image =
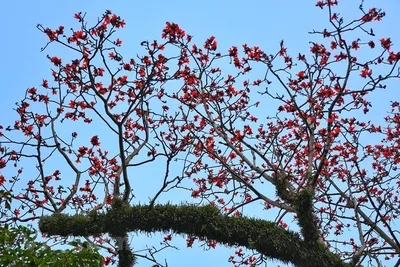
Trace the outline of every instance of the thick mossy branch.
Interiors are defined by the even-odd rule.
[[[312,245],[301,240],[297,233],[289,231],[277,226],[273,223],[267,221],[242,217],[233,217],[222,215],[217,208],[209,206],[171,205],[157,205],[151,208],[147,206],[135,206],[131,207],[124,204],[119,206],[115,206],[106,213],[91,213],[87,215],[76,215],[72,216],[61,214],[55,214],[51,216],[45,216],[40,219],[39,226],[42,233],[50,235],[73,236],[85,236],[106,233],[116,236],[121,233],[139,231],[150,233],[161,231],[173,231],[178,234],[185,234],[214,240],[223,244],[243,246],[257,251],[270,258],[292,263],[298,266],[317,267],[350,266],[342,261],[339,257],[331,252],[322,244]]]
[[[136,265],[136,258],[133,254],[129,246],[127,233],[130,231],[124,227],[114,227],[107,232],[117,241],[118,245],[118,266],[125,267],[130,267]],[[112,209],[108,211],[108,217],[112,219],[111,223],[119,223],[117,218],[121,218],[125,217],[125,214],[129,213],[130,205],[126,202],[118,199],[114,199],[113,206],[112,204]],[[96,211],[90,214],[92,217],[96,217]]]
[[[316,244],[319,238],[319,230],[317,220],[313,212],[313,206],[314,192],[308,189],[303,189],[305,190],[300,191],[294,204],[300,228],[301,228],[301,232],[306,242]]]
[[[118,266],[127,267],[131,267],[135,265],[137,260],[135,256],[133,254],[128,242],[128,235],[126,234],[123,236],[112,236],[117,239],[118,247],[118,252],[117,250],[118,256]]]
[[[280,198],[286,202],[291,203],[294,201],[295,197],[292,193],[288,190],[289,186],[288,178],[283,174],[284,175],[279,175],[277,172],[274,177],[275,185],[276,189],[276,193]]]

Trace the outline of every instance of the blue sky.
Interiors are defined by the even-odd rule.
[[[112,1],[79,1],[75,0],[65,1],[5,1],[0,2],[3,20],[2,39],[0,45],[2,55],[0,69],[1,90],[0,107],[1,124],[5,125],[12,124],[16,117],[11,111],[15,103],[22,98],[27,88],[40,85],[42,79],[50,79],[49,64],[45,54],[51,53],[62,57],[65,50],[56,45],[42,53],[39,49],[46,44],[48,38],[35,28],[39,22],[46,27],[55,28],[62,24],[67,29],[78,26],[72,15],[78,11],[87,12],[88,21],[93,21],[108,8],[125,19],[127,25],[119,34],[124,43],[125,53],[134,55],[140,52],[138,44],[145,39],[158,39],[166,21],[176,22],[188,33],[194,36],[194,43],[200,43],[213,34],[222,49],[235,45],[239,46],[244,43],[260,46],[263,50],[274,52],[278,50],[280,40],[284,39],[290,54],[295,55],[309,51],[310,36],[307,32],[313,29],[320,30],[328,26],[326,13],[315,7],[315,0],[291,1],[249,1],[227,0],[215,1],[211,0],[195,1]],[[232,266],[227,260],[234,250],[220,248],[203,253],[201,248],[186,249],[182,241],[176,241],[181,243],[181,251],[170,250],[162,255],[168,257],[169,266]],[[400,47],[400,32],[398,31],[400,2],[396,0],[386,0],[378,3],[387,13],[383,23],[376,24],[375,32],[383,37],[391,37],[395,46]],[[357,7],[359,1],[343,1],[341,12],[349,18],[359,14]],[[142,237],[133,239],[133,247],[144,246],[146,241],[159,242],[161,237],[156,235],[152,238]],[[384,105],[390,99],[389,95],[381,95],[374,105]],[[139,181],[138,187],[145,188],[148,183]],[[379,2],[366,0],[366,6]],[[148,262],[143,262],[137,266],[150,266]],[[278,263],[272,263],[267,266],[276,266]]]

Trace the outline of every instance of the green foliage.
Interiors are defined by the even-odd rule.
[[[35,241],[36,237],[36,231],[23,226],[13,227],[6,225],[0,228],[0,266],[35,266],[33,267],[48,266],[103,266],[102,261],[102,256],[98,253],[97,249],[87,242],[82,242],[78,239],[69,244],[81,248],[78,252],[75,248],[67,250],[53,250],[44,243]]]
[[[336,255],[329,251],[325,245],[317,243],[313,244],[303,241],[297,233],[286,230],[268,221],[243,217],[234,217],[222,215],[217,208],[210,206],[175,205],[135,206],[131,207],[124,204],[118,204],[106,213],[92,213],[88,216],[80,215],[71,216],[63,214],[58,214],[42,217],[39,225],[41,232],[52,235],[78,236],[103,233],[142,232],[151,233],[159,231],[173,231],[177,234],[182,234],[210,239],[225,244],[241,246],[256,250],[266,256],[270,258],[292,263],[298,266],[317,267],[349,266]]]
[[[11,210],[11,205],[12,197],[10,192],[4,190],[0,190],[0,205],[3,201],[4,203],[4,205],[5,209],[10,210]]]

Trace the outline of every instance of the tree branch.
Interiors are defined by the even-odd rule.
[[[174,205],[157,205],[150,209],[149,205],[139,206],[130,206],[124,203],[115,206],[106,213],[92,212],[88,215],[75,215],[57,214],[41,217],[39,227],[42,232],[49,235],[74,236],[85,236],[108,232],[112,235],[118,236],[120,233],[127,232],[141,231],[151,233],[158,231],[168,231],[172,230],[177,234],[182,234],[200,237],[214,240],[222,244],[241,246],[255,250],[270,258],[292,263],[298,266],[317,267],[350,266],[329,250],[325,245],[318,243],[314,245],[303,241],[297,233],[286,230],[268,221],[243,217],[233,217],[222,215],[218,209],[212,206]]]

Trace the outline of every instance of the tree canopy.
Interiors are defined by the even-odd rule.
[[[102,257],[98,252],[96,247],[87,242],[82,242],[78,239],[70,244],[74,246],[74,248],[65,250],[53,249],[42,242],[35,241],[37,238],[35,230],[22,226],[14,227],[8,226],[0,227],[0,245],[1,253],[0,262],[1,266],[32,266],[36,267],[61,266],[104,266],[102,263]],[[75,247],[80,247],[77,250]]]
[[[356,18],[341,17],[338,0],[317,1],[315,7],[326,13],[326,21],[315,24],[323,29],[310,31],[309,51],[294,52],[281,41],[274,51],[265,51],[262,47],[243,44],[223,51],[213,35],[200,44],[176,23],[167,22],[158,40],[141,42],[142,52],[127,56],[117,32],[126,26],[124,19],[108,10],[92,23],[83,12],[73,15],[79,26],[68,31],[62,26],[52,29],[39,24],[38,29],[49,38],[42,51],[56,44],[69,51],[72,58],[48,55],[48,60],[52,63],[51,78],[43,79],[40,86],[29,88],[16,108],[18,118],[12,126],[0,126],[0,171],[7,170],[7,174],[0,173],[0,225],[6,229],[12,223],[38,222],[43,235],[61,240],[70,237],[85,237],[85,249],[92,251],[94,245],[110,254],[101,261],[98,254],[85,253],[100,265],[118,262],[118,266],[134,266],[138,260],[147,259],[157,266],[167,266],[155,256],[160,251],[171,247],[172,234],[184,235],[189,247],[197,240],[212,248],[219,244],[235,247],[235,254],[228,259],[234,265],[258,266],[270,259],[301,266],[358,266],[369,264],[382,266],[387,259],[400,266],[400,234],[395,228],[399,221],[400,100],[393,81],[398,83],[400,54],[388,36],[382,36],[371,28],[376,23],[384,23],[385,12],[375,7],[367,7],[361,2]],[[128,239],[130,232],[148,233],[163,232],[167,234],[158,248],[135,253]],[[145,179],[157,190],[147,203],[141,204],[135,200],[133,180]],[[137,177],[137,168],[162,168],[161,184],[151,183],[151,177]],[[370,119],[376,110],[376,98],[390,94],[385,116],[376,121]],[[161,201],[161,196],[171,192],[187,193],[187,203],[173,204]],[[256,204],[262,208],[251,216],[246,212]]]

